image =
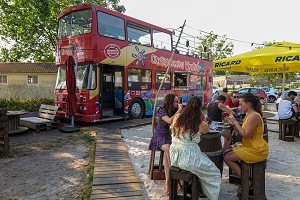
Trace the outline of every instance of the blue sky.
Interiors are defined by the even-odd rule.
[[[232,41],[235,46],[234,55],[246,52],[254,49],[255,45],[251,46],[251,43],[262,43],[266,41],[273,41],[280,42],[284,41],[289,42],[300,43],[300,28],[298,24],[300,16],[299,11],[300,1],[296,0],[287,0],[283,1],[275,0],[253,0],[249,1],[237,0],[186,0],[182,1],[166,0],[121,0],[120,3],[125,6],[126,10],[125,14],[130,16],[164,28],[177,28],[181,26],[186,19],[187,26],[184,31],[197,36],[197,31],[192,29],[202,30],[208,32],[212,31],[218,35],[227,35],[227,37],[246,42],[240,42]]]

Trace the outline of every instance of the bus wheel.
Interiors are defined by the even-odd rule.
[[[144,112],[144,108],[143,104],[140,99],[136,99],[138,98],[135,99],[134,98],[130,104],[129,109],[129,117],[132,119],[137,119],[142,118]]]

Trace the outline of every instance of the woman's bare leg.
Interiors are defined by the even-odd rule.
[[[235,151],[231,151],[231,152],[226,153],[224,157],[224,160],[225,162],[231,170],[233,170],[240,178],[241,176],[241,169],[237,162],[238,161],[241,159],[237,156],[238,155],[233,152]]]
[[[170,179],[169,175],[170,167],[170,156],[169,152],[170,146],[169,144],[165,144],[161,146],[161,150],[165,151],[164,152],[164,159],[163,163],[164,163],[165,176],[166,180],[165,185],[165,192],[168,196],[170,192]]]
[[[223,147],[223,152],[224,152],[229,149],[230,146],[232,141],[232,135],[230,130],[227,131],[223,133],[222,134],[222,135],[224,138],[225,139]]]

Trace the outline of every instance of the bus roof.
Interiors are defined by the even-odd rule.
[[[99,10],[112,15],[122,18],[127,21],[135,22],[141,25],[147,26],[148,27],[154,29],[170,34],[172,34],[172,31],[157,26],[143,21],[137,19],[120,13],[116,11],[111,10],[98,5],[92,4],[81,4],[73,6],[72,6],[66,9],[59,14],[58,19],[67,14],[74,11],[83,10],[91,8],[95,10]]]

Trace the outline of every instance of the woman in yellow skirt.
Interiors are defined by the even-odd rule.
[[[254,163],[263,161],[267,159],[269,151],[269,147],[267,142],[263,139],[264,127],[264,123],[262,117],[262,113],[261,104],[259,98],[250,93],[242,96],[240,100],[240,106],[243,111],[246,112],[246,116],[242,125],[242,127],[232,114],[225,119],[243,138],[242,145],[237,146],[232,148],[232,151],[225,153],[224,160],[227,165],[241,178],[241,169],[237,161],[241,160],[247,163]]]

